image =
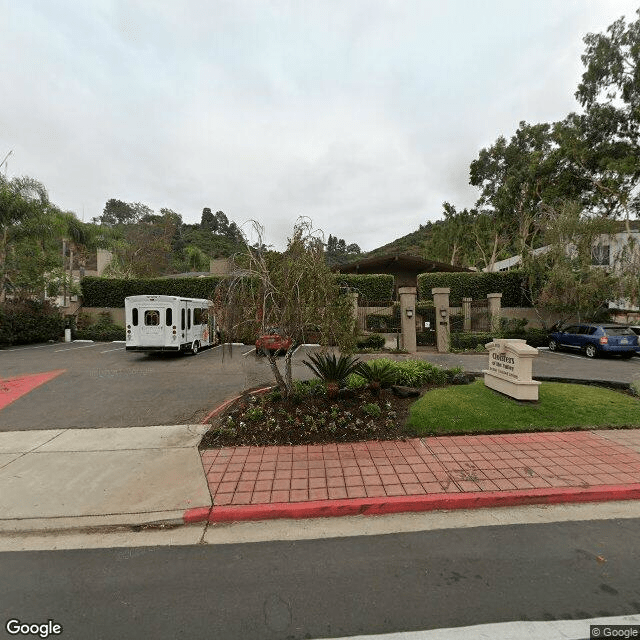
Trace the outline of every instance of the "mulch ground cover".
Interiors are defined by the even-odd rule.
[[[404,439],[413,435],[405,426],[410,405],[418,398],[398,398],[388,389],[381,390],[379,396],[374,397],[368,389],[362,389],[331,400],[324,395],[311,394],[291,399],[274,399],[271,394],[245,394],[212,420],[212,426],[201,441],[200,449],[245,446],[266,446],[307,445],[370,440],[383,440]],[[442,384],[421,388],[422,393]]]

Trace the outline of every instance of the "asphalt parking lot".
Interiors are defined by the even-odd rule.
[[[273,380],[266,358],[258,358],[250,346],[221,346],[200,352],[197,356],[168,354],[150,355],[125,351],[123,343],[57,343],[17,347],[0,350],[0,380],[48,372],[63,372],[0,409],[0,431],[35,429],[119,427],[198,423],[221,402],[246,389],[254,388]],[[302,347],[294,356],[295,373],[304,374],[305,367],[301,364],[308,348]]]
[[[52,372],[51,378],[0,409],[0,431],[40,429],[120,427],[199,423],[219,404],[243,391],[272,383],[273,378],[266,359],[256,357],[254,348],[245,345],[221,346],[201,352],[196,356],[154,355],[126,352],[122,343],[53,343],[17,347],[0,350],[0,381]],[[565,352],[553,353],[542,349],[533,366],[533,376],[554,376],[590,380],[605,380],[629,383],[640,379],[640,357],[624,360],[614,357],[591,360],[584,356]],[[459,366],[468,371],[482,371],[487,365],[487,355],[440,354],[432,352],[419,352],[418,357],[446,367]],[[301,363],[314,347],[303,346],[294,354],[294,377],[307,378],[311,372]],[[416,356],[399,355],[398,360]]]

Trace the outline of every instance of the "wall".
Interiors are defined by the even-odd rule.
[[[116,308],[82,307],[79,312],[88,314],[94,322],[98,321],[100,312],[106,312],[110,313],[112,322],[121,326],[125,326],[125,311],[124,307],[120,308]]]

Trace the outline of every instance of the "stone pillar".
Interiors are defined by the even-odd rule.
[[[471,332],[471,306],[472,298],[462,298],[463,325],[463,332]]]
[[[450,349],[450,334],[449,311],[449,300],[450,288],[433,288],[432,292],[436,317],[437,343],[438,352],[444,353],[448,353]]]
[[[490,328],[490,332],[496,332],[500,330],[501,306],[501,301],[502,293],[493,293],[487,294],[488,304],[488,309]]]
[[[399,287],[398,292],[400,300],[401,331],[402,341],[402,348],[413,354],[417,350],[415,314],[417,291],[416,287]]]
[[[353,326],[357,332],[363,328],[358,326],[358,300],[359,294],[353,291],[348,294],[351,298],[352,308]]]

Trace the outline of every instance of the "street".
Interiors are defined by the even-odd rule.
[[[305,540],[279,540],[241,543],[17,552],[0,554],[3,578],[0,590],[3,618],[34,622],[52,619],[63,626],[63,638],[201,638],[257,640],[337,637],[451,627],[506,621],[577,619],[640,613],[639,550],[637,546],[640,518],[492,525],[489,511],[484,524],[478,526]],[[584,623],[584,637],[588,637],[588,623]]]

